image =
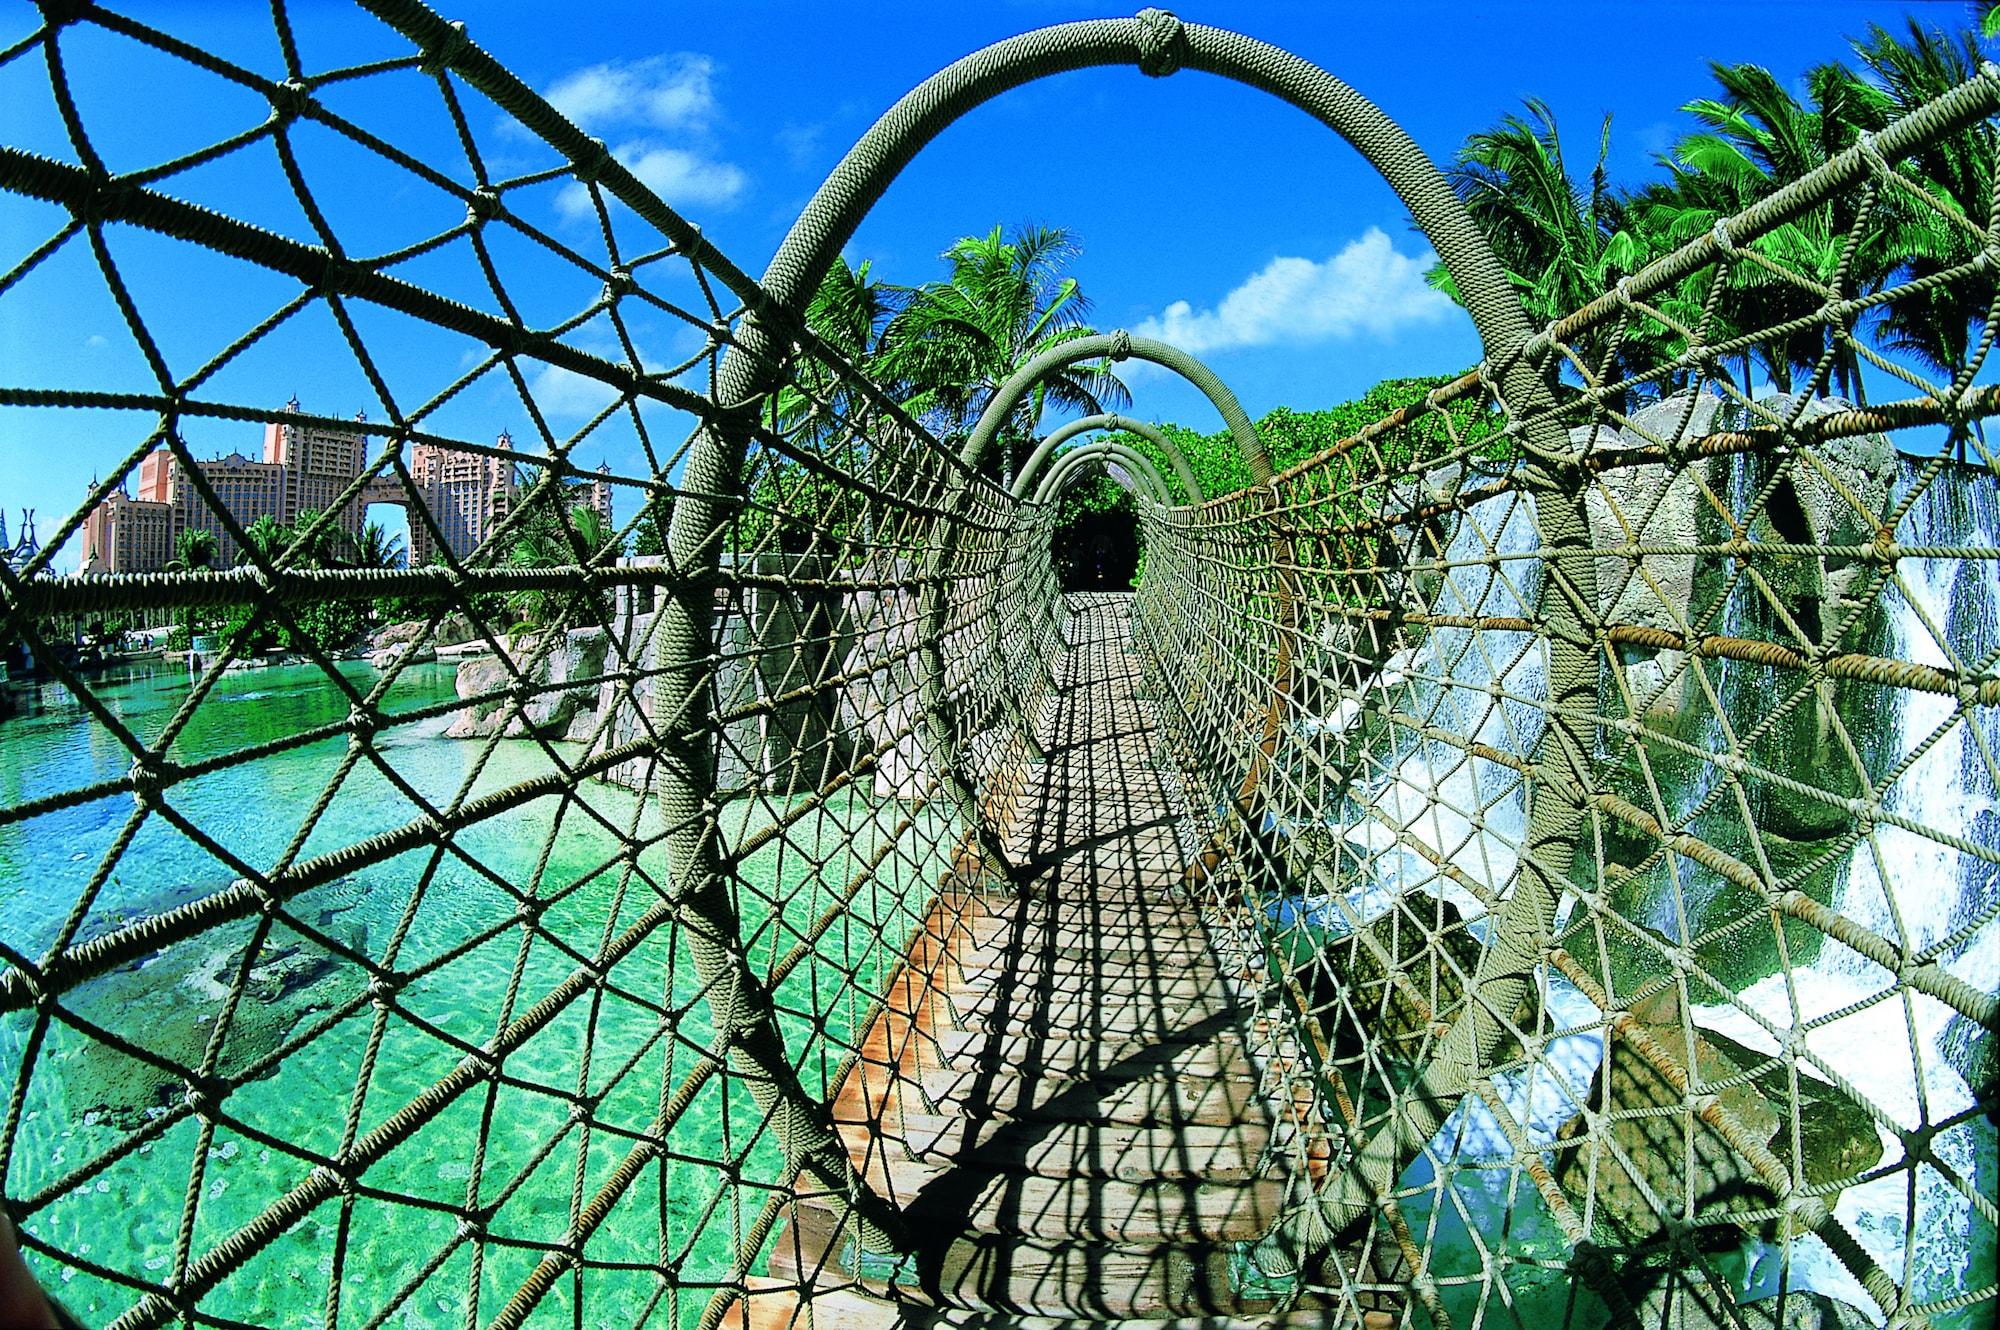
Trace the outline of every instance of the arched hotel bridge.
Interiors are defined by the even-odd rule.
[[[1894,292],[1991,293],[1992,213],[1925,192],[1914,165],[1993,133],[1994,67],[1540,330],[1438,170],[1386,115],[1330,74],[1271,45],[1154,11],[1033,31],[967,56],[898,101],[832,172],[759,279],[454,26],[412,0],[368,0],[367,58],[328,69],[279,4],[269,54],[251,61],[93,6],[48,4],[0,65],[47,113],[0,155],[17,244],[0,277],[0,319],[87,306],[130,339],[127,371],[0,386],[10,467],[78,431],[121,456],[24,570],[0,569],[0,630],[47,681],[0,747],[41,755],[0,784],[4,1196],[33,1275],[88,1324],[1062,1325],[1211,1316],[1210,1324],[1610,1325],[1976,1324],[1994,1312],[2000,504],[1981,422],[1996,409],[1984,332],[1953,378],[1879,359],[1866,406],[1830,396],[1833,355]],[[798,313],[877,198],[961,114],[1031,80],[1095,66],[1227,78],[1290,103],[1348,141],[1395,190],[1454,279],[1485,352],[1477,370],[1282,471],[1222,380],[1170,346],[1113,333],[1027,365],[954,453],[809,332]],[[1061,361],[1139,356],[1191,380],[1219,410],[1250,483],[1211,495],[1153,427],[1109,417],[1057,428],[1008,488],[986,456],[1015,403]],[[250,544],[191,444],[260,423],[345,430],[369,441],[363,472],[283,550]],[[174,516],[251,552],[224,570],[63,576],[52,561],[156,450],[178,469]],[[1102,469],[1134,492],[1146,562],[1131,594],[1064,595],[1050,557],[1061,488]],[[1912,207],[1936,212],[1957,248],[1878,291],[1789,266],[1775,234],[1798,218],[1838,216],[1851,241]],[[189,676],[133,680],[85,671],[66,646],[76,620],[138,612],[226,620]],[[418,442],[518,464],[525,484],[478,550],[453,549],[410,466]],[[445,558],[411,571],[319,567],[308,554],[353,499],[399,485]],[[155,70],[159,123],[108,130],[77,63],[108,41]],[[308,348],[374,397],[364,420],[267,409],[267,382]],[[643,459],[611,478],[622,537],[664,536],[644,558],[592,547],[562,497],[588,454]],[[418,639],[365,665],[330,658],[312,625],[390,596]],[[1774,334],[1830,347],[1797,393],[1749,398],[1728,371]],[[218,340],[160,274],[253,298]],[[195,96],[238,128],[209,143],[143,147]],[[507,454],[464,436],[491,403],[530,422]],[[235,671],[264,629],[294,642],[290,672]],[[1751,286],[1795,293],[1775,334],[1738,297]],[[553,424],[580,385],[605,405]]]

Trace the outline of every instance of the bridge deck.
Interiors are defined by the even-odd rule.
[[[757,1327],[808,1323],[792,1290],[812,1287],[810,1324],[864,1327],[965,1322],[952,1309],[1095,1321],[1260,1313],[1270,1307],[1237,1288],[1247,1245],[1271,1231],[1283,1196],[1282,1151],[1267,1151],[1277,1123],[1250,1053],[1254,1008],[1244,979],[1226,971],[1201,912],[1179,889],[1185,867],[1163,772],[1153,762],[1148,705],[1134,695],[1139,665],[1129,639],[1129,596],[1073,596],[1068,650],[1057,664],[1058,696],[1038,722],[1046,760],[1032,768],[1006,846],[1030,880],[1018,895],[945,892],[909,954],[892,1003],[867,1033],[862,1059],[839,1089],[834,1115],[858,1170],[908,1214],[923,1250],[899,1266],[863,1261],[833,1231],[837,1206],[799,1197],[757,1292],[730,1320]],[[980,1325],[1029,1323],[981,1316]]]

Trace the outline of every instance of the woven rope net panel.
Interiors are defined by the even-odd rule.
[[[0,568],[0,626],[52,681],[31,713],[0,721],[8,784],[0,790],[0,1178],[25,1250],[44,1285],[94,1324],[714,1324],[762,1266],[794,1192],[826,1196],[871,1251],[910,1240],[835,1142],[824,1112],[946,881],[976,881],[1027,762],[1066,616],[1050,553],[1056,506],[1011,500],[794,323],[681,216],[447,23],[390,3],[330,66],[281,7],[255,57],[208,49],[110,12],[57,13],[0,53],[0,74],[35,93],[45,137],[0,149],[0,187],[26,241],[0,258],[0,319],[46,285],[122,328],[123,370],[0,388],[12,438],[84,437],[118,460],[32,559]],[[1241,1254],[1245,1295],[1441,1324],[1772,1323],[1774,1312],[1976,1325],[1995,1304],[1994,1028],[2000,1025],[2000,766],[2000,463],[1987,450],[1993,198],[1947,210],[1949,246],[1880,290],[1790,260],[1783,228],[1822,217],[1847,256],[1913,210],[1942,208],[1904,164],[1991,130],[1994,85],[1982,77],[1676,252],[1516,350],[1551,387],[1547,403],[1509,412],[1497,363],[1260,486],[1178,509],[1140,501],[1147,555],[1132,620],[1190,872],[1217,941],[1266,1005],[1259,1054],[1292,1184],[1283,1222]],[[126,160],[65,71],[105,42],[145,52],[164,98],[231,107],[229,127]],[[65,576],[53,556],[150,469],[175,476],[169,529],[210,532],[214,567]],[[276,440],[363,440],[361,462],[260,530],[196,450],[259,427]],[[1965,369],[1943,380],[1881,358],[1855,327],[1907,289],[1951,293],[1977,313]],[[212,625],[174,681],[91,674],[67,647],[77,619],[143,612]],[[325,627],[386,601],[418,627],[374,664],[333,658]],[[358,513],[401,504],[425,567],[358,567]],[[436,501],[447,465],[510,477],[473,544]],[[1776,338],[1825,347],[1789,394],[1747,393],[1738,367]],[[297,363],[362,395],[368,418],[323,417],[269,401]],[[1862,407],[1832,395],[1835,369],[1858,356],[1907,391]],[[772,391],[717,403],[721,359],[747,343]],[[205,272],[268,295],[260,306],[189,309]],[[230,668],[275,641],[295,659],[275,674]],[[479,422],[504,412],[530,428],[501,448]],[[645,460],[628,475],[583,466],[603,452]]]

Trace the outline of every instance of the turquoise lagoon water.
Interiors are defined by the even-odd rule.
[[[183,1223],[198,1260],[342,1147],[351,1113],[360,1135],[379,1126],[657,902],[665,853],[648,846],[625,863],[622,837],[657,834],[658,817],[632,793],[593,782],[566,798],[546,797],[458,834],[447,852],[411,852],[297,896],[264,941],[216,1061],[227,1076],[268,1061],[272,1071],[236,1088],[204,1151],[196,1119],[156,1126],[185,1095],[178,1077],[59,1022],[24,1072],[33,1013],[0,1017],[0,1075],[26,1089],[20,1128],[7,1162],[6,1193],[20,1199],[62,1187],[23,1227],[68,1258],[31,1257],[39,1277],[88,1323],[103,1323],[173,1276]],[[453,1326],[491,1318],[570,1223],[574,1199],[592,1196],[709,1045],[713,1029],[676,929],[659,927],[614,969],[611,988],[573,1003],[506,1059],[503,1084],[470,1090],[365,1172],[353,1198],[320,1205],[224,1280],[201,1304],[204,1315],[265,1326],[323,1322],[339,1250],[338,1325]],[[173,785],[166,802],[217,847],[209,851],[155,814],[131,831],[132,797],[108,797],[0,827],[0,939],[29,958],[45,954],[107,856],[116,860],[74,937],[81,940],[227,887],[240,873],[223,855],[267,872],[324,803],[293,858],[322,854],[411,821],[419,809],[382,771],[364,761],[326,795],[348,743],[338,736]],[[588,1246],[582,1308],[584,1324],[689,1323],[727,1272],[780,1167],[747,1092],[712,1077],[668,1135],[668,1159],[643,1170]],[[789,1040],[809,1087],[823,1088],[928,898],[936,829],[920,822],[779,993]],[[70,1016],[183,1068],[207,1055],[255,922],[245,919],[90,980],[63,998]],[[738,892],[760,968],[786,953],[904,813],[853,798],[803,819],[783,841],[743,865]],[[350,699],[317,669],[280,667],[227,675],[179,733],[171,753],[186,765],[343,718]],[[123,775],[131,755],[64,690],[46,687],[0,729],[0,807]],[[383,731],[376,744],[383,766],[429,801],[489,792],[553,769],[547,750],[529,741],[505,741],[481,764],[484,744],[442,738],[449,715]],[[102,683],[99,697],[144,742],[158,737],[189,695],[187,677],[168,671]],[[371,1067],[362,1067],[376,1007],[337,1017],[367,979],[341,948],[419,975],[399,993]],[[451,666],[406,670],[384,706],[404,713],[453,698]],[[518,906],[501,882],[549,901],[543,926],[568,948],[508,923]],[[538,1306],[534,1323],[570,1324],[578,1288],[565,1275]],[[492,1211],[485,1245],[457,1240],[467,1198]],[[776,810],[740,805],[725,821],[735,838],[769,824]],[[598,1097],[597,1122],[619,1128],[585,1133],[571,1118],[578,1089]],[[684,1291],[662,1299],[654,1266],[673,1268]],[[378,676],[357,664],[345,676],[365,694]],[[816,1016],[828,1038],[806,1038]]]

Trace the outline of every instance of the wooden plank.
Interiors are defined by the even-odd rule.
[[[1206,1243],[1110,1244],[1088,1239],[1039,1239],[1000,1235],[961,1234],[901,1281],[869,1278],[861,1281],[871,1291],[913,1302],[971,1309],[1099,1319],[1260,1310],[1269,1305],[1239,1300],[1229,1285],[1229,1249]],[[802,1242],[796,1250],[781,1243],[770,1264],[773,1277],[796,1279],[839,1268],[840,1253]],[[803,1270],[795,1250],[804,1254]]]
[[[1093,1122],[1038,1124],[1031,1130],[1009,1120],[931,1116],[905,1112],[892,1133],[873,1125],[842,1125],[839,1131],[859,1169],[888,1156],[941,1170],[962,1164],[997,1171],[1014,1171],[1054,1177],[1111,1178],[1133,1182],[1191,1178],[1214,1183],[1248,1180],[1273,1137],[1270,1129],[1253,1121],[1225,1125],[1139,1126]]]
[[[717,1330],[898,1330],[932,1319],[921,1313],[912,1321],[904,1308],[855,1288],[815,1289],[779,1279],[753,1277],[745,1280],[745,1291],[725,1311]]]
[[[1002,772],[989,793],[1009,853],[1032,870],[1014,895],[944,892],[934,903],[830,1108],[844,1147],[869,1185],[904,1210],[921,1242],[907,1262],[843,1269],[855,1257],[837,1222],[846,1198],[800,1194],[769,1265],[773,1277],[819,1279],[812,1290],[854,1299],[854,1281],[904,1303],[991,1310],[955,1324],[1003,1329],[1039,1317],[1052,1330],[1094,1319],[1255,1311],[1229,1285],[1231,1246],[1263,1235],[1279,1215],[1286,1152],[1269,1147],[1291,1124],[1274,1120],[1249,1040],[1260,1037],[1255,976],[1223,973],[1200,902],[1180,891],[1186,865],[1173,821],[1177,778],[1155,766],[1149,706],[1134,696],[1134,661],[1119,645],[1127,601],[1102,597],[1080,601],[1073,649],[1058,670],[1071,683],[1039,711],[1039,739],[1050,760]],[[863,1298],[853,1304],[807,1299],[816,1326],[853,1315],[856,1330],[928,1321],[911,1307]]]
[[[966,1114],[1036,1120],[1098,1121],[1136,1125],[1188,1124],[1229,1125],[1262,1106],[1257,1087],[1239,1081],[1184,1077],[1169,1073],[1113,1082],[1103,1080],[1067,1081],[1036,1077],[932,1072],[923,1077],[920,1096],[906,1082],[892,1089],[894,1101],[925,1109],[933,1104]]]
[[[1032,1033],[943,1031],[937,1039],[938,1066],[972,1073],[984,1068],[1005,1068],[1017,1074],[1070,1079],[1134,1072],[1145,1066],[1191,1076],[1256,1080],[1258,1076],[1245,1048],[1241,1031],[1231,1030],[1215,1036],[1195,1038],[1049,1039]]]

